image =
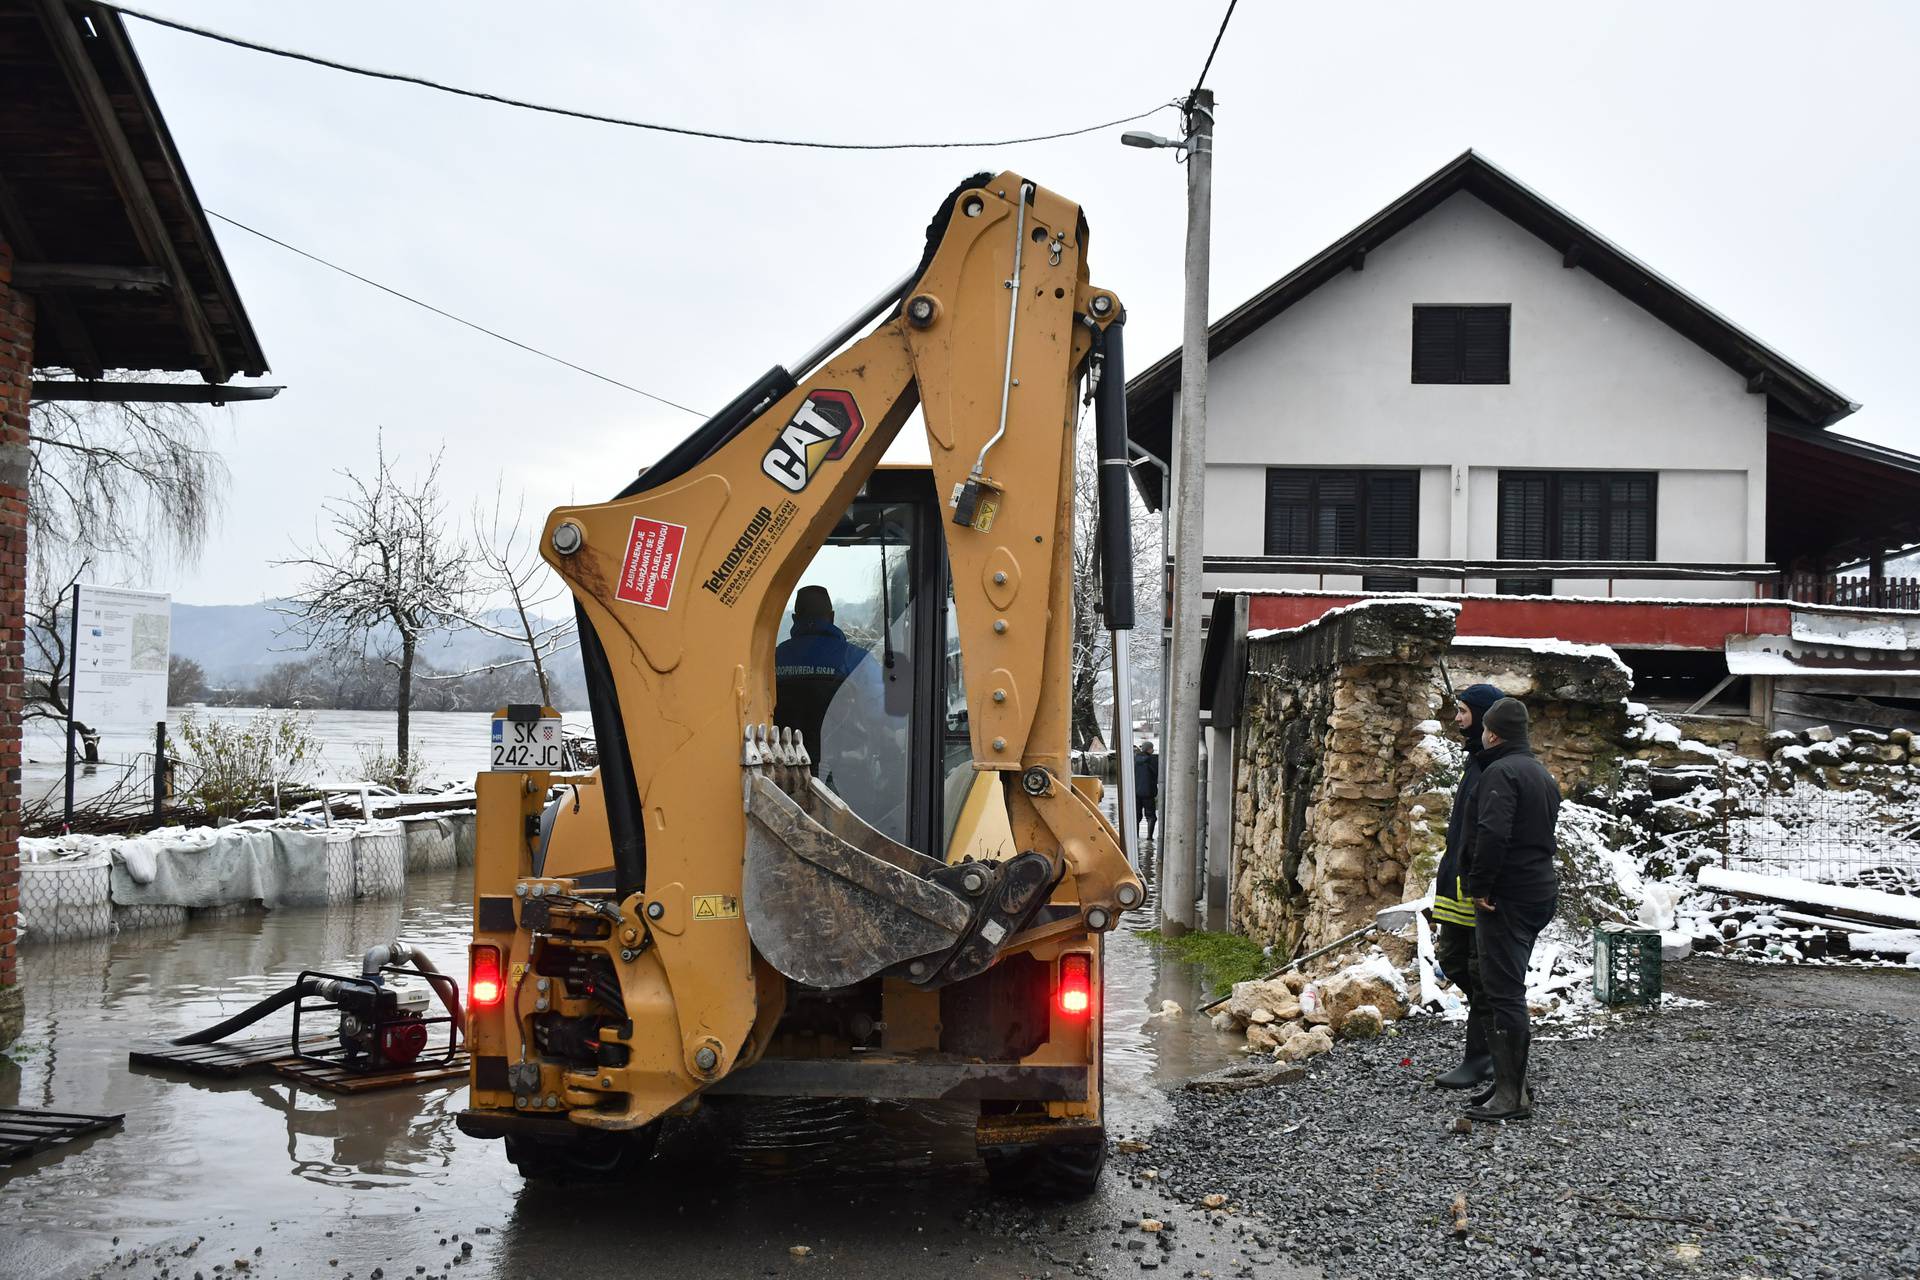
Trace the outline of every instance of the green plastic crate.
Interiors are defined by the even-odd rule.
[[[1613,923],[1596,926],[1594,936],[1594,993],[1600,1002],[1609,1006],[1658,1005],[1662,991],[1662,942],[1661,933]]]

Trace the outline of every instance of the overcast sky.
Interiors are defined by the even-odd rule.
[[[1886,4],[1306,5],[1244,0],[1208,80],[1219,96],[1212,295],[1217,318],[1470,146],[1863,406],[1842,431],[1920,452],[1920,392],[1912,380],[1920,267],[1911,227],[1920,181],[1920,5]],[[1090,220],[1092,276],[1127,302],[1135,370],[1178,343],[1185,174],[1167,153],[1122,149],[1117,132],[992,151],[828,153],[696,141],[527,113],[271,58],[129,20],[128,25],[203,204],[414,295],[639,387],[710,412],[771,364],[788,361],[916,260],[932,206],[967,172],[1010,167],[1081,202]],[[719,130],[841,140],[936,140],[1049,132],[1144,110],[1191,85],[1224,3],[751,4],[546,6],[504,2],[254,4],[147,0],[154,12],[305,51],[557,104]],[[340,485],[330,467],[366,465],[379,431],[407,470],[444,444],[455,507],[503,482],[536,509],[607,497],[698,420],[473,333],[217,223],[215,231],[284,394],[219,412],[216,436],[233,476],[221,528],[200,560],[148,584],[193,604],[251,602],[295,585],[272,564]],[[1172,111],[1141,127],[1178,131]]]

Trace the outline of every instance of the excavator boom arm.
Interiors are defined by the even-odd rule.
[[[1121,317],[1117,298],[1087,283],[1084,219],[1074,203],[1009,173],[966,183],[933,220],[926,260],[875,328],[841,350],[839,334],[799,385],[777,368],[612,502],[555,510],[545,527],[544,554],[576,596],[601,760],[602,790],[627,964],[659,964],[658,1026],[629,1032],[635,1061],[607,1092],[631,1100],[624,1120],[649,1119],[764,1048],[785,989],[766,956],[800,952],[800,947],[754,944],[773,929],[833,929],[835,920],[756,916],[742,850],[772,839],[783,877],[820,875],[842,913],[889,907],[888,893],[913,899],[916,926],[955,937],[976,969],[1066,876],[1086,927],[1098,933],[1145,898],[1112,828],[1069,780],[1071,553],[1076,388],[1098,333]],[[792,770],[793,744],[777,734],[771,750],[756,748],[754,735],[773,720],[776,631],[793,588],[916,406],[921,407],[946,537],[975,768],[1003,778],[1015,857],[1005,868],[1010,901],[1018,878],[1022,916],[957,918],[909,851],[893,851]],[[593,1073],[569,1083],[568,1104],[585,1104],[597,1083]],[[779,780],[760,773],[771,755],[785,762]],[[833,974],[863,976],[855,953]]]

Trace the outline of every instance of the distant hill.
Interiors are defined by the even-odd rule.
[[[202,606],[175,602],[172,607],[171,653],[197,661],[214,687],[243,687],[256,683],[268,668],[307,656],[296,638],[288,634],[288,618],[275,611],[276,600],[249,605]],[[439,671],[473,669],[516,651],[512,643],[469,627],[433,637],[422,646],[420,656]],[[579,684],[577,653],[569,652],[556,660],[569,683]],[[505,627],[516,621],[509,611],[497,611],[482,615],[488,622]]]

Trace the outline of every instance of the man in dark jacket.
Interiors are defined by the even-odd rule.
[[[1471,833],[1464,851],[1465,877],[1476,906],[1480,999],[1493,1010],[1489,1035],[1494,1067],[1493,1089],[1475,1098],[1466,1115],[1483,1120],[1524,1119],[1532,1113],[1532,1097],[1526,1086],[1529,1034],[1526,977],[1534,941],[1554,916],[1558,892],[1556,825],[1561,796],[1553,777],[1533,754],[1528,741],[1529,717],[1524,704],[1506,697],[1489,708],[1482,720],[1484,745],[1481,776],[1474,796]]]
[[[1456,697],[1454,723],[1464,736],[1467,758],[1450,810],[1445,849],[1435,877],[1432,913],[1437,926],[1434,956],[1441,972],[1469,1004],[1463,1063],[1435,1079],[1436,1086],[1453,1089],[1475,1088],[1491,1078],[1493,1068],[1488,1035],[1492,1008],[1477,998],[1480,971],[1475,950],[1475,912],[1459,864],[1468,833],[1468,815],[1482,770],[1483,741],[1481,720],[1486,711],[1505,696],[1497,686],[1483,683],[1469,686]]]
[[[1144,822],[1146,826],[1146,838],[1151,841],[1156,835],[1159,773],[1158,760],[1151,740],[1144,740],[1137,750],[1133,761],[1137,822]]]

